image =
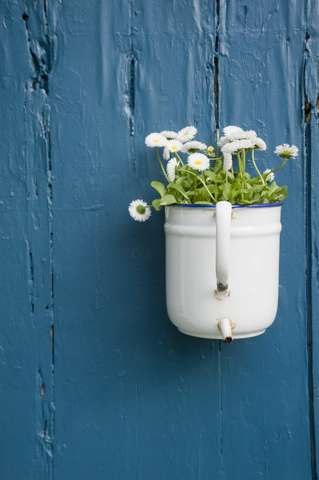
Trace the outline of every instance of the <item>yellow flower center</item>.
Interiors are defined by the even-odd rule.
[[[202,161],[198,160],[197,159],[194,163],[197,165],[202,165]]]
[[[159,140],[157,139],[153,139],[153,142],[157,142],[158,144]]]
[[[188,132],[186,132],[185,131],[184,136],[188,135]]]
[[[175,146],[170,147],[173,149],[171,150],[174,150],[178,148]]]

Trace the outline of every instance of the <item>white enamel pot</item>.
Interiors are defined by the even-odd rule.
[[[280,219],[282,203],[245,206],[232,205],[228,202],[220,202],[215,206],[183,205],[174,205],[165,207],[166,258],[166,295],[168,315],[173,324],[183,333],[194,336],[215,339],[223,339],[228,344],[234,339],[251,337],[261,334],[272,324],[276,316],[278,303],[279,271],[279,251],[281,226]]]

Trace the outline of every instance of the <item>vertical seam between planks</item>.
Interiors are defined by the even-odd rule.
[[[219,140],[219,76],[218,61],[219,39],[219,14],[220,16],[219,0],[216,0],[216,18],[215,41],[214,64],[214,85],[215,107],[215,120],[216,140],[216,144]],[[218,145],[217,147],[217,157],[218,155]]]
[[[134,119],[135,97],[135,73],[136,61],[134,52],[133,37],[133,20],[132,22],[133,14],[133,0],[130,0],[130,48],[129,67],[128,72],[129,70],[129,80],[128,84],[129,90],[129,100],[130,122],[130,134],[133,138],[135,132],[134,131]]]
[[[214,65],[214,85],[215,107],[215,122],[216,140],[216,144],[219,140],[219,77],[218,62],[219,40],[220,9],[220,0],[216,0],[215,5],[216,11],[215,16],[216,20],[215,37]],[[223,399],[222,392],[222,379],[221,360],[222,342],[220,339],[218,342],[218,364],[219,386],[219,430],[220,452],[220,478],[223,479],[223,418],[222,405]],[[217,148],[217,157],[218,155],[218,146]]]
[[[305,217],[306,249],[306,307],[307,329],[307,345],[308,367],[308,384],[309,406],[310,442],[311,452],[311,459],[312,479],[317,480],[316,450],[315,428],[314,407],[313,365],[313,328],[312,305],[312,225],[311,218],[312,214],[311,195],[311,168],[312,164],[311,159],[311,116],[313,106],[309,103],[305,87],[306,75],[306,69],[305,67],[306,61],[310,54],[307,45],[309,38],[308,32],[306,32],[305,39],[305,55],[303,69],[303,98],[304,120],[304,145],[305,167],[304,171],[305,177]]]
[[[135,74],[136,64],[135,51],[133,41],[133,0],[129,0],[129,5],[130,27],[129,33],[130,37],[130,52],[128,60],[128,73],[129,77],[128,86],[129,125],[130,145],[130,153],[132,158],[133,170],[134,176],[136,173],[136,164],[134,144],[134,119],[135,99]],[[139,355],[139,347],[138,324],[137,319],[138,317],[139,305],[135,304],[135,309],[137,313],[135,316],[135,348],[136,374],[136,386],[135,390],[136,398],[136,478],[138,479],[140,475],[140,459],[139,428],[140,406],[140,386]],[[138,226],[135,224],[134,239],[134,271],[135,299],[139,298],[138,292],[139,290],[139,264],[137,230]]]
[[[50,300],[45,308],[49,313],[49,332],[51,343],[51,361],[48,369],[51,374],[51,397],[47,395],[45,385],[47,369],[39,366],[37,372],[37,386],[39,394],[37,398],[37,428],[39,448],[45,461],[43,468],[50,479],[54,479],[53,452],[54,424],[54,349],[53,284],[52,238],[53,234],[52,223],[52,199],[51,166],[50,114],[49,89],[49,75],[51,70],[52,42],[48,32],[47,1],[43,1],[43,17],[38,17],[39,22],[44,22],[44,34],[41,38],[41,32],[37,23],[32,22],[28,26],[29,14],[34,15],[33,9],[42,8],[33,2],[28,13],[27,2],[25,2],[22,17],[25,23],[26,35],[31,63],[33,67],[33,73],[25,85],[25,97],[24,108],[26,112],[28,99],[33,108],[29,115],[35,114],[41,129],[40,136],[36,136],[34,143],[45,141],[46,149],[42,157],[45,162],[44,172],[46,177],[46,198],[47,230],[49,245],[49,282],[50,288],[49,292]],[[30,293],[31,313],[33,317],[35,309],[34,279],[35,275],[35,259],[32,254],[31,245],[27,241],[28,253],[30,282],[32,286]],[[32,181],[33,190],[29,197],[39,200],[39,190],[35,177]],[[43,104],[36,103],[39,98],[43,100]],[[42,91],[42,97],[37,94]],[[27,154],[25,144],[25,156]],[[39,312],[37,316],[39,321]],[[45,282],[41,285],[44,287]]]
[[[46,0],[43,2],[46,38],[48,51],[48,71],[46,77],[46,100],[49,107],[48,111],[47,130],[47,178],[48,218],[49,240],[49,251],[50,273],[50,279],[51,307],[50,311],[51,319],[51,326],[50,330],[51,336],[51,376],[52,400],[51,405],[52,413],[51,417],[52,425],[52,437],[51,441],[52,445],[52,479],[54,479],[54,442],[53,442],[55,431],[55,407],[54,376],[55,372],[54,341],[54,279],[53,256],[53,219],[52,221],[53,211],[52,179],[51,146],[51,133],[50,124],[51,120],[49,92],[49,74],[52,67],[51,63],[52,49],[49,32],[48,15],[48,4]]]

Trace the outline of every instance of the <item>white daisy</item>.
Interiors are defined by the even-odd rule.
[[[203,143],[196,141],[191,141],[184,144],[183,145],[181,151],[185,153],[191,150],[195,150],[195,151],[199,150],[203,150],[207,149],[207,145]]]
[[[253,141],[255,144],[255,148],[262,151],[267,149],[266,144],[263,140],[259,138],[255,138]]]
[[[209,168],[209,160],[206,156],[206,155],[199,153],[194,153],[189,156],[187,162],[189,166],[196,170],[200,170],[203,171]]]
[[[252,130],[248,130],[250,131],[243,131],[242,133],[238,133],[235,137],[234,139],[245,139],[254,140],[257,136],[256,132]]]
[[[177,139],[181,142],[183,143],[190,140],[196,135],[197,131],[197,129],[193,126],[188,126],[179,131],[177,135]]]
[[[224,158],[223,165],[223,170],[225,171],[229,170],[232,166],[232,157],[231,153],[227,153],[227,152],[223,154]]]
[[[232,126],[228,126],[223,129],[224,136],[228,138],[229,139],[233,139],[231,138],[243,132],[243,129],[239,128],[241,127]]]
[[[178,164],[177,160],[174,158],[172,158],[167,164],[167,175],[170,182],[173,182],[175,179],[175,168]]]
[[[133,201],[132,201],[128,208],[129,212],[129,213],[133,219],[137,221],[142,222],[146,221],[151,215],[151,210],[143,200],[138,199]]]
[[[163,135],[166,139],[170,140],[178,138],[177,137],[177,133],[172,131],[164,131],[160,132],[160,135]]]
[[[162,147],[167,145],[168,140],[162,135],[158,133],[152,133],[146,137],[145,140],[145,144],[149,147]]]
[[[273,152],[275,153],[279,156],[285,158],[294,158],[298,155],[299,151],[297,147],[293,145],[291,146],[288,145],[290,144],[282,144],[284,145],[277,146],[275,151]]]
[[[247,149],[254,148],[254,142],[250,140],[248,140],[242,139],[244,140],[239,140],[225,144],[221,149],[224,155],[226,152],[231,154],[243,149]]]
[[[219,141],[218,140],[217,145],[221,147],[230,142],[230,139],[228,137],[224,136],[222,137],[221,137]]]
[[[177,152],[182,150],[183,144],[178,140],[169,140],[167,144],[167,149],[168,147],[169,152]]]
[[[269,174],[266,178],[267,183],[268,182],[270,182],[274,181],[275,176],[273,172],[271,173],[270,173],[271,171],[270,169],[266,169],[263,173],[264,174],[268,174],[269,172]]]

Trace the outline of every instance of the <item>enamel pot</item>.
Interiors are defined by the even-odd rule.
[[[173,324],[183,333],[194,336],[215,339],[223,339],[228,344],[234,339],[252,337],[262,334],[273,322],[276,316],[278,303],[279,271],[279,251],[281,226],[280,219],[282,203],[245,206],[232,205],[228,202],[220,202],[215,206],[189,205],[174,205],[165,207],[166,261],[166,295],[168,315]]]

